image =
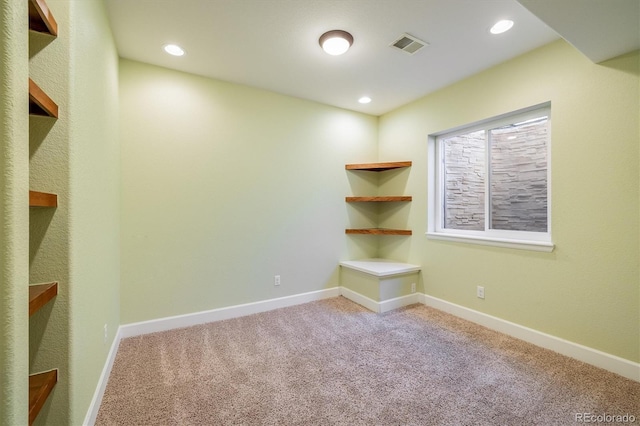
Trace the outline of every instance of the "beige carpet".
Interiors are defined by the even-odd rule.
[[[376,314],[340,297],[236,319],[126,339],[121,343],[97,419],[97,425],[519,425],[576,425],[576,413],[589,413],[593,416],[633,415],[640,424],[640,383],[636,382],[509,337],[424,306],[416,305],[383,314]]]

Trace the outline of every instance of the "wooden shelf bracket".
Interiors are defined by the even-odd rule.
[[[363,197],[357,196],[359,197],[346,197],[345,200],[347,202],[408,202],[412,201],[412,196],[379,196]]]
[[[58,372],[56,369],[50,371],[29,375],[29,425],[32,425],[54,387],[57,382]]]
[[[55,36],[58,34],[58,28],[57,23],[46,3],[45,0],[29,0],[29,29],[38,32],[49,34]]]
[[[35,82],[29,77],[29,115],[46,116],[56,118],[58,118],[58,106]]]
[[[29,191],[29,207],[58,207],[57,199],[57,195],[55,194],[41,192],[35,191]]]
[[[36,312],[54,298],[58,293],[58,283],[56,282],[47,283],[34,285],[29,286],[29,316],[33,315]]]
[[[345,170],[354,170],[371,171],[378,172],[395,169],[402,168],[411,167],[412,163],[411,161],[401,161],[397,162],[370,163],[358,164],[349,164],[345,165]]]
[[[344,233],[349,234],[375,235],[402,235],[406,236],[408,235],[412,235],[412,231],[410,230],[391,229],[383,228],[364,228],[362,229],[346,229]]]

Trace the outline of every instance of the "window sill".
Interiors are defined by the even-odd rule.
[[[543,252],[552,252],[555,246],[552,242],[521,240],[504,239],[496,238],[469,236],[467,236],[430,232],[425,233],[429,239],[449,241],[491,246],[524,250]]]

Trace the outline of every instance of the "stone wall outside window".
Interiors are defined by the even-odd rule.
[[[547,232],[547,121],[543,120],[515,127],[511,126],[490,130],[491,144],[491,170],[490,174],[491,206],[491,229],[542,232]],[[483,231],[485,227],[485,181],[486,177],[485,156],[485,131],[482,130],[443,139],[445,180],[444,199],[444,227],[450,229]]]

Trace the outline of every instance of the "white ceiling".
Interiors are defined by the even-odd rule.
[[[640,48],[640,0],[517,0],[560,34],[566,40],[573,45],[595,63],[604,61]]]
[[[640,48],[638,0],[520,0],[551,24],[555,31],[515,0],[105,0],[118,51],[121,57],[264,89],[374,115],[382,114],[454,82],[559,38],[565,28],[574,28],[569,41],[580,49],[598,42],[599,26],[586,30],[580,18],[589,13],[570,13],[569,2],[576,9],[580,9],[576,2],[592,3],[601,16],[612,9],[619,14],[635,13],[618,32],[635,42],[627,51]],[[345,55],[335,57],[324,54],[317,41],[322,33],[335,29],[347,30],[354,36],[353,46]],[[404,33],[408,33],[431,44],[412,56],[388,46]],[[497,20],[506,18],[516,21],[513,30],[495,37],[487,31]],[[178,43],[188,52],[179,58],[168,56],[161,48],[168,43]],[[363,106],[356,101],[365,94],[374,100]],[[619,26],[618,21],[609,19],[609,27]],[[603,12],[602,3],[609,6]]]

